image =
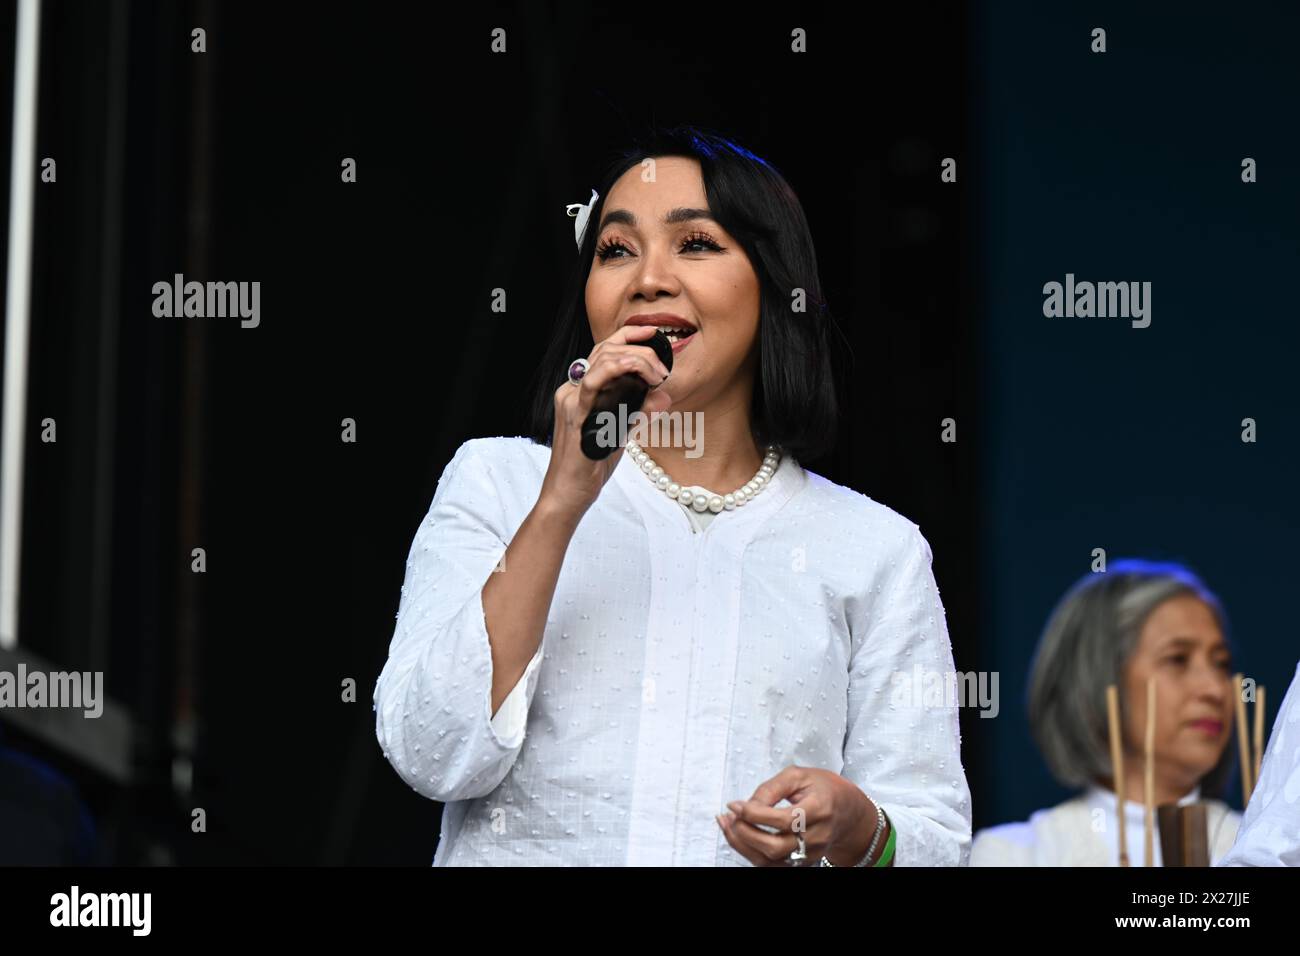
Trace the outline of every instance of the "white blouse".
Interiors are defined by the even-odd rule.
[[[529,674],[540,663],[543,649],[539,646],[521,678],[502,703],[492,721],[492,726],[497,735],[504,739],[508,739],[518,736],[525,726],[528,705],[526,688]],[[698,512],[693,508],[682,508],[683,512],[692,523],[692,531],[703,532],[716,515],[708,510]],[[712,495],[709,490],[697,485],[682,486],[695,494]]]
[[[1117,800],[1114,791],[1094,785],[1078,796],[1054,807],[1033,812],[1028,821],[1004,824],[981,830],[974,837],[970,862],[971,867],[1007,866],[1024,867],[1119,867]],[[1224,856],[1236,835],[1241,816],[1220,800],[1206,799],[1207,834],[1211,865]],[[1145,866],[1145,809],[1143,803],[1125,800],[1125,839],[1130,867]],[[1158,829],[1153,834],[1153,866],[1163,866]],[[1198,786],[1176,802],[1182,806],[1201,800]]]
[[[1226,866],[1300,866],[1300,664],[1279,710],[1263,758],[1259,780],[1248,803],[1235,844],[1219,865]]]
[[[539,649],[516,688],[518,711],[491,713],[491,659],[480,589],[499,566],[509,541],[536,502],[551,450],[524,438],[484,438],[465,442],[448,465],[411,546],[390,653],[374,689],[377,739],[402,780],[425,797],[446,803],[434,865],[750,865],[726,840],[714,817],[790,764],[823,768],[850,779],[884,808],[896,831],[895,866],[965,865],[970,847],[970,795],[960,757],[956,706],[898,695],[919,668],[951,676],[952,654],[928,545],[916,525],[886,507],[804,469],[787,456],[758,497],[701,525],[655,487],[624,451],[609,482],[579,523],[566,554]]]

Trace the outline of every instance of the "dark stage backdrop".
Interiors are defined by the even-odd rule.
[[[1024,672],[1047,613],[1066,587],[1090,568],[1094,553],[1186,560],[1224,597],[1244,670],[1273,691],[1271,721],[1298,654],[1285,614],[1297,519],[1290,365],[1297,338],[1290,284],[1297,258],[1293,40],[1300,16],[1281,7],[1251,16],[1173,6],[989,4],[872,9],[859,20],[840,5],[720,14],[633,11],[596,4],[480,4],[470,8],[57,1],[44,3],[37,155],[58,160],[58,182],[37,185],[20,642],[56,669],[98,669],[130,735],[130,761],[112,770],[1,719],[2,744],[58,769],[91,812],[104,860],[126,863],[429,863],[437,841],[439,807],[406,789],[378,751],[369,696],[388,650],[409,542],[456,447],[468,437],[520,433],[526,390],[576,252],[565,204],[586,200],[601,168],[646,123],[694,123],[730,134],[784,171],[806,207],[829,300],[853,349],[840,385],[847,410],[837,451],[809,467],[916,520],[931,543],[959,670],[999,674],[999,718],[963,709],[963,753],[978,827],[1022,817],[1065,796],[1047,777],[1023,721]],[[175,276],[261,284],[260,323],[154,317],[152,285]],[[1151,282],[1150,322],[1043,315],[1043,285],[1079,281]],[[14,5],[0,15],[0,123],[10,124]],[[808,54],[789,52],[793,29],[807,29]],[[44,418],[58,421],[58,442],[39,440]],[[495,27],[506,29],[507,53],[489,52]],[[958,160],[957,183],[938,176],[945,157]],[[206,29],[207,52],[191,53],[193,28]],[[356,159],[357,183],[340,181],[344,159]],[[956,443],[940,441],[943,419],[956,419]],[[507,312],[491,311],[493,289],[507,290]],[[190,831],[194,809],[206,812],[207,833]],[[1094,29],[1106,30],[1107,52],[1092,53]],[[1243,159],[1257,163],[1257,182],[1242,182]],[[205,549],[206,571],[191,571],[193,548]],[[344,418],[356,421],[356,442],[341,441]]]
[[[134,757],[127,780],[116,780],[8,727],[7,744],[36,753],[72,778],[94,815],[109,859],[125,863],[429,863],[437,841],[439,807],[409,791],[379,754],[370,697],[391,637],[408,548],[445,464],[464,439],[521,432],[526,390],[576,252],[565,204],[585,200],[605,163],[647,123],[694,123],[726,133],[778,166],[807,209],[829,302],[851,344],[841,442],[833,455],[808,467],[885,503],[918,523],[931,544],[959,670],[984,666],[977,599],[978,450],[989,442],[977,399],[980,342],[962,241],[974,183],[966,165],[969,92],[962,11],[924,3],[874,9],[859,23],[839,5],[711,14],[576,3],[457,6],[46,2],[38,154],[58,157],[59,181],[38,191],[30,420],[58,419],[59,442],[43,445],[29,425],[21,640],[61,669],[103,667],[110,696],[130,714]],[[154,317],[152,286],[179,273],[189,280],[261,282],[260,323]],[[977,812],[983,814],[983,727],[964,712],[964,752]],[[807,30],[808,54],[790,53],[793,29]],[[941,160],[958,160],[958,182],[940,182]],[[494,27],[506,29],[507,54],[489,52]],[[206,29],[207,53],[190,52],[193,28]],[[941,442],[942,419],[956,419],[958,442]],[[207,833],[191,833],[193,808],[206,811]],[[357,160],[357,183],[340,181],[345,158]],[[489,309],[496,288],[507,290],[507,313]],[[193,548],[206,550],[206,571],[191,571]],[[356,420],[356,442],[342,442],[343,419]],[[340,700],[346,679],[356,681],[356,702]]]
[[[987,821],[1017,819],[1067,796],[1049,778],[1023,720],[1028,658],[1055,600],[1091,566],[1093,549],[1102,548],[1110,561],[1131,555],[1189,563],[1223,599],[1238,646],[1237,667],[1270,689],[1269,728],[1294,673],[1300,642],[1288,620],[1300,513],[1295,498],[1297,431],[1294,363],[1298,345],[1294,276],[1300,259],[1300,187],[1296,180],[1300,137],[1287,105],[1300,85],[1294,45],[1300,22],[1294,8],[1271,7],[1257,20],[1220,5],[1048,4],[984,4],[972,22],[975,186],[971,241],[977,276],[983,434],[979,450],[984,526],[976,556],[986,600],[981,621],[981,665],[1001,669],[1002,715],[980,734],[987,769],[974,810]],[[1151,282],[1149,325],[1140,329],[1124,318],[1044,317],[1043,285],[1074,280]],[[1107,52],[1091,53],[1092,30],[1106,29]],[[1241,179],[1246,157],[1257,163],[1257,182]],[[1256,442],[1242,442],[1245,418],[1256,424]],[[1234,778],[1227,799],[1240,807],[1240,782]]]
[[[782,169],[805,204],[829,301],[853,349],[840,385],[847,410],[837,451],[807,466],[916,520],[932,545],[958,669],[999,674],[999,717],[963,709],[963,753],[978,827],[1017,818],[1066,796],[1047,777],[1023,721],[1024,672],[1047,613],[1066,587],[1090,569],[1094,553],[1187,560],[1226,601],[1244,670],[1273,691],[1271,719],[1296,663],[1285,612],[1297,520],[1291,363],[1297,336],[1290,285],[1298,256],[1294,52],[1299,15],[1283,7],[1235,15],[1171,5],[912,4],[855,14],[840,5],[712,14],[553,3],[440,7],[54,1],[43,4],[37,157],[57,159],[58,182],[37,184],[20,642],[55,669],[104,670],[108,694],[129,732],[130,760],[110,769],[0,717],[2,743],[63,773],[91,813],[103,859],[124,863],[429,863],[437,841],[439,807],[406,789],[378,752],[370,696],[391,637],[407,551],[446,462],[466,438],[521,432],[526,391],[576,252],[565,204],[586,200],[604,164],[647,123],[694,123],[729,134]],[[261,283],[260,320],[156,318],[151,287],[179,273],[189,279]],[[1079,281],[1151,282],[1150,322],[1043,315],[1043,285]],[[0,123],[11,123],[14,4],[0,14]],[[807,30],[808,54],[790,53],[793,29]],[[39,440],[44,418],[58,421],[57,443]],[[957,182],[940,182],[944,158],[957,159]],[[495,27],[506,30],[507,53],[489,51]],[[190,51],[194,28],[206,29],[206,53]],[[493,289],[507,290],[507,312],[491,311]],[[940,441],[943,419],[955,419],[957,442]],[[207,833],[190,831],[194,809],[206,812]],[[357,161],[357,182],[340,181],[346,158]],[[1243,159],[1257,163],[1257,182],[1242,182]],[[205,549],[206,571],[191,571],[193,548]],[[1092,53],[1094,29],[1106,30],[1107,51]],[[356,421],[356,442],[341,441],[344,418]]]

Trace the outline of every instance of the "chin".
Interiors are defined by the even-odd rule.
[[[1213,746],[1183,753],[1178,763],[1188,775],[1195,778],[1198,783],[1205,776],[1211,772],[1218,763],[1222,754],[1222,750]]]

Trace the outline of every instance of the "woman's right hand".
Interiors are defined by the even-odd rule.
[[[623,326],[595,346],[588,358],[590,366],[576,388],[566,380],[555,392],[554,421],[550,463],[537,500],[552,512],[568,516],[575,525],[594,502],[616,467],[620,457],[617,451],[601,461],[591,461],[581,450],[581,427],[591,410],[599,391],[613,380],[630,372],[637,374],[651,387],[641,410],[647,416],[666,410],[672,402],[664,384],[668,370],[649,346],[637,344],[651,339],[656,329],[651,326]]]

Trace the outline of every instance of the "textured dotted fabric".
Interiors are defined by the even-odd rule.
[[[1262,760],[1259,779],[1244,813],[1236,841],[1228,854],[1219,864],[1225,866],[1300,866],[1300,664],[1279,711]]]
[[[540,648],[531,660],[524,674],[509,693],[492,719],[492,725],[497,735],[503,738],[513,738],[521,733],[526,721],[528,701],[527,696],[527,684],[532,669],[539,665],[543,653]],[[707,526],[717,515],[707,509],[701,512],[697,511],[692,507],[681,507],[683,514],[691,523],[696,532],[703,532]],[[694,493],[712,494],[706,489],[697,485],[684,486]]]
[[[969,857],[971,816],[955,703],[899,699],[898,680],[918,672],[953,673],[952,653],[928,544],[915,524],[877,502],[804,469],[787,455],[760,496],[696,530],[681,507],[654,488],[626,454],[571,539],[538,653],[521,681],[523,722],[514,734],[499,734],[491,715],[491,661],[480,590],[499,566],[508,543],[536,500],[551,450],[527,439],[502,437],[468,440],[449,463],[411,545],[390,653],[374,689],[377,737],[385,756],[409,787],[446,805],[434,865],[751,865],[727,843],[714,817],[790,764],[825,768],[852,780],[883,807],[897,831],[895,866],[965,865]]]

